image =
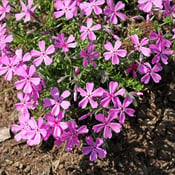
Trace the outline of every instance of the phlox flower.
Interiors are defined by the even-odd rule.
[[[6,30],[6,25],[8,24],[4,23],[2,24],[0,24],[0,36],[5,34],[7,29]]]
[[[104,46],[106,50],[110,51],[109,52],[105,52],[103,55],[105,58],[105,60],[110,60],[108,59],[112,58],[112,63],[113,65],[118,64],[119,64],[120,60],[119,61],[119,56],[121,57],[125,57],[127,53],[127,51],[123,49],[119,49],[121,45],[122,44],[120,40],[117,40],[115,43],[114,48],[111,43],[111,42],[108,41]]]
[[[174,34],[172,38],[173,39],[175,39],[175,28],[172,30]]]
[[[125,21],[126,19],[126,15],[120,12],[119,11],[125,7],[125,4],[121,2],[123,1],[118,1],[116,5],[114,7],[114,3],[113,0],[107,0],[107,5],[108,5],[104,10],[104,14],[110,18],[111,19],[109,19],[111,23],[116,24],[118,23],[118,18],[116,17],[118,17],[123,20]]]
[[[163,7],[162,2],[162,0],[138,0],[139,5],[138,6],[140,10],[144,10],[143,11],[148,13],[151,12],[151,11],[153,7],[154,6],[160,9],[164,8]]]
[[[103,98],[100,103],[104,108],[107,108],[109,105],[112,99],[113,104],[115,104],[115,98],[119,95],[123,96],[125,93],[125,89],[123,88],[119,90],[116,92],[116,90],[118,87],[118,82],[111,81],[109,84],[109,92],[108,92],[104,90],[103,94],[102,98],[103,96]]]
[[[22,112],[23,115],[29,114],[29,111],[27,110],[32,109],[34,109],[34,105],[33,107],[32,102],[30,95],[28,94],[26,94],[23,96],[22,92],[19,92],[17,95],[17,96],[20,101],[20,102],[15,104],[15,106],[17,110]]]
[[[170,0],[167,0],[163,2],[165,9],[164,13],[163,14],[163,18],[165,18],[169,15],[172,15],[173,18],[175,18],[175,5],[171,6],[170,2],[171,4]]]
[[[16,56],[11,57],[13,58],[5,57],[5,55],[2,59],[2,66],[0,66],[0,75],[2,75],[6,73],[5,78],[6,81],[10,81],[15,73],[16,73],[16,68],[18,61]]]
[[[90,161],[96,161],[99,155],[100,158],[105,158],[107,153],[106,150],[105,150],[99,147],[103,144],[103,140],[101,138],[97,138],[95,144],[92,137],[90,136],[89,136],[85,138],[86,142],[89,146],[86,146],[82,148],[82,151],[84,155],[86,155],[90,154]]]
[[[83,89],[81,88],[77,88],[77,90],[80,94],[83,98],[84,97],[79,103],[79,107],[83,108],[82,109],[86,108],[86,107],[89,101],[90,103],[92,108],[97,108],[98,104],[95,100],[94,102],[94,97],[99,97],[103,95],[104,90],[101,88],[97,88],[97,89],[93,91],[94,87],[94,83],[87,82],[86,84],[86,88],[87,92]]]
[[[41,117],[38,118],[38,122],[37,123],[33,117],[31,117],[31,118],[28,122],[28,124],[30,128],[31,129],[27,131],[25,135],[25,136],[27,140],[27,144],[31,146],[40,144],[43,138],[45,141],[45,138],[47,134],[47,125],[46,125]]]
[[[171,41],[168,40],[163,37],[160,30],[159,29],[158,33],[157,33],[153,31],[150,32],[150,38],[153,40],[157,40],[156,43],[157,44],[161,43],[159,42],[164,42],[164,43],[166,47],[170,47],[171,45]]]
[[[0,37],[0,50],[3,51],[1,50],[5,49],[7,43],[11,43],[13,40],[13,36],[11,35],[1,34]]]
[[[56,10],[56,12],[54,12],[54,14],[55,18],[59,18],[65,14],[66,18],[66,19],[70,19],[74,17],[73,16],[77,15],[76,14],[75,12],[77,7],[76,5],[76,1],[68,0],[63,0],[65,1],[60,0],[56,0],[56,4],[55,2],[54,6]]]
[[[23,92],[26,93],[31,93],[35,87],[36,86],[40,84],[41,79],[40,77],[35,75],[36,69],[34,65],[30,65],[32,66],[25,68],[21,66],[22,67],[18,68],[16,72],[20,79],[20,80],[15,82],[15,86],[17,90],[19,90],[23,89]]]
[[[67,90],[65,90],[59,97],[59,91],[57,87],[54,87],[50,92],[50,93],[53,98],[54,99],[46,98],[44,100],[44,106],[45,108],[52,107],[51,112],[52,115],[57,116],[60,112],[60,108],[67,109],[69,108],[70,104],[70,102],[65,100],[64,99],[70,96],[70,92]]]
[[[30,118],[29,112],[28,114],[23,115],[25,114],[20,115],[18,119],[19,119],[19,125],[13,124],[11,127],[12,132],[17,133],[14,138],[16,141],[20,141],[22,139],[26,139],[26,134],[29,129],[30,131],[30,128],[28,122]]]
[[[73,120],[72,120],[67,123],[68,125],[68,132],[66,132],[62,135],[61,140],[67,141],[66,142],[66,151],[72,151],[74,145],[76,145],[78,147],[80,144],[78,137],[80,134],[84,134],[88,133],[88,129],[86,125],[82,125],[82,126],[78,128],[78,126],[77,126],[75,121]]]
[[[8,13],[9,13],[11,9],[11,6],[10,6],[8,1],[6,0],[2,0],[2,5],[0,5],[0,21],[5,18],[7,12]]]
[[[68,126],[66,122],[64,122],[60,121],[64,118],[64,114],[61,110],[58,115],[54,117],[52,114],[47,114],[46,113],[45,118],[48,122],[47,122],[50,127],[54,129],[52,129],[52,134],[54,138],[57,138],[61,136],[64,131],[64,130],[68,128]]]
[[[53,44],[51,45],[46,49],[45,48],[45,41],[44,40],[40,41],[38,43],[40,50],[41,51],[33,50],[31,52],[32,57],[38,57],[33,61],[33,65],[34,63],[36,67],[37,66],[41,65],[42,61],[44,60],[45,65],[47,66],[51,64],[52,63],[52,59],[47,55],[49,55],[53,54],[55,52],[55,48]]]
[[[30,21],[31,17],[31,16],[35,16],[34,13],[35,10],[37,6],[36,4],[33,8],[32,6],[33,2],[33,0],[28,0],[28,5],[25,5],[23,1],[20,1],[20,2],[22,9],[23,12],[16,14],[15,15],[17,21],[23,19],[21,18],[25,17],[24,22],[25,23],[29,21]]]
[[[117,99],[116,97],[116,102],[115,106],[116,108],[110,110],[109,112],[114,115],[118,115],[119,113],[119,121],[122,125],[125,121],[125,113],[129,116],[133,117],[134,115],[135,110],[131,108],[128,108],[128,107],[133,101],[133,99],[127,96],[124,100],[123,103],[123,105],[118,97]]]
[[[105,0],[89,0],[89,2],[84,2],[80,4],[80,8],[83,13],[87,16],[90,16],[92,12],[93,9],[95,13],[97,15],[98,15],[102,13],[102,10],[99,6],[99,5],[103,5],[105,2]]]
[[[62,52],[68,52],[69,50],[69,48],[75,48],[77,46],[77,42],[73,42],[75,41],[75,37],[72,35],[69,36],[66,42],[65,40],[64,33],[61,33],[60,35],[59,33],[57,37],[53,37],[51,38],[55,39],[55,44],[58,48],[62,48]]]
[[[144,38],[140,41],[142,42],[139,42],[139,39],[137,35],[135,35],[137,34],[131,35],[131,39],[134,44],[135,51],[136,49],[139,53],[140,52],[145,56],[149,57],[151,55],[151,51],[150,48],[143,47],[143,46],[147,45],[149,41],[148,38]]]
[[[136,72],[138,69],[139,64],[137,63],[132,62],[131,61],[130,66],[127,70],[126,68],[126,72],[128,75],[131,71],[132,73],[133,78],[134,78],[138,77],[137,76]]]
[[[156,73],[162,70],[163,69],[160,63],[155,64],[153,68],[151,66],[148,62],[145,63],[140,65],[139,68],[139,72],[140,74],[144,74],[145,75],[141,78],[141,82],[145,82],[143,83],[148,84],[150,80],[151,77],[155,83],[159,83],[160,79],[161,81],[161,76],[158,74]]]
[[[98,51],[94,51],[95,47],[95,45],[90,43],[88,46],[87,50],[86,52],[83,48],[80,52],[81,57],[85,58],[84,59],[83,61],[83,65],[86,69],[88,64],[88,63],[92,64],[95,69],[97,67],[96,63],[91,59],[98,59],[99,57],[99,53]]]
[[[103,123],[95,125],[94,124],[93,128],[92,128],[95,133],[99,133],[102,129],[104,129],[103,133],[103,137],[106,139],[109,138],[109,140],[112,136],[112,134],[111,130],[112,130],[117,133],[119,133],[122,126],[121,125],[121,124],[113,122],[111,121],[117,118],[115,114],[113,113],[109,113],[108,117],[105,117],[103,114],[99,113],[101,114],[97,114],[95,117],[95,119]]]
[[[94,40],[96,40],[96,36],[93,31],[100,30],[101,28],[101,24],[97,24],[93,26],[92,25],[93,21],[92,18],[88,18],[87,21],[87,27],[85,26],[81,26],[80,31],[80,32],[84,32],[80,35],[80,39],[85,40],[88,35],[89,39],[93,41]]]
[[[173,50],[172,50],[165,48],[166,44],[166,42],[164,41],[162,42],[157,43],[159,44],[153,45],[155,44],[150,44],[150,46],[149,46],[152,51],[156,54],[152,60],[152,64],[158,63],[160,60],[161,58],[162,62],[162,63],[167,64],[168,64],[168,56],[166,55],[170,55],[173,54]]]

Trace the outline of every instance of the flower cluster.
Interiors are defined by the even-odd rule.
[[[129,36],[132,44],[132,50],[127,50],[124,46],[124,39],[117,36],[115,30],[119,28],[122,21],[126,21],[127,17],[124,11],[125,5],[121,0],[116,3],[112,0],[90,0],[86,1],[78,0],[54,0],[54,8],[53,17],[56,21],[70,22],[69,29],[76,27],[76,32],[60,29],[59,23],[54,31],[40,32],[41,35],[48,34],[49,36],[46,40],[44,36],[35,42],[36,48],[26,51],[26,48],[22,47],[15,50],[10,44],[17,38],[7,32],[6,14],[14,11],[8,0],[3,0],[0,6],[0,21],[4,21],[0,26],[0,75],[4,75],[5,81],[10,81],[15,76],[14,86],[19,91],[17,95],[19,102],[15,104],[16,109],[20,111],[19,124],[12,125],[12,131],[16,133],[15,138],[16,142],[24,138],[29,146],[40,144],[42,140],[47,141],[50,136],[54,136],[55,142],[58,147],[64,142],[66,146],[66,151],[72,151],[75,146],[80,147],[80,139],[79,135],[86,135],[85,140],[87,144],[83,146],[82,151],[84,155],[90,155],[90,160],[95,161],[99,158],[106,158],[107,152],[103,144],[105,139],[111,139],[113,134],[119,134],[128,117],[135,117],[135,111],[133,108],[133,103],[136,97],[142,95],[140,91],[135,92],[126,87],[115,78],[107,76],[111,72],[115,74],[122,69],[126,78],[131,77],[131,79],[146,84],[153,80],[154,83],[159,83],[163,77],[159,74],[168,63],[169,57],[174,53],[171,48],[173,39],[175,38],[175,29],[171,30],[174,34],[168,40],[161,30],[156,31],[152,30],[149,36],[143,38],[136,33]],[[138,8],[147,14],[147,21],[151,17],[155,10],[163,10],[163,18],[170,17],[175,19],[175,5],[171,5],[171,1],[155,0],[138,0]],[[15,12],[15,18],[20,24],[20,20],[24,18],[24,25],[34,19],[39,25],[43,25],[41,20],[35,15],[38,5],[33,5],[33,0],[29,0],[27,5],[22,1],[19,2],[23,12]],[[91,126],[87,125],[80,125],[82,120],[91,120]],[[34,110],[42,106],[42,111],[39,116],[35,114]],[[61,82],[69,78],[68,86],[61,86]],[[71,71],[69,76],[65,70]],[[59,77],[59,80],[54,80],[55,76]],[[80,112],[77,116],[76,109]],[[131,54],[133,59],[129,60]],[[101,80],[97,77],[99,73]],[[47,70],[51,69],[52,74]],[[46,73],[44,77],[42,71]],[[126,68],[125,72],[122,67]],[[120,64],[126,63],[124,66]]]

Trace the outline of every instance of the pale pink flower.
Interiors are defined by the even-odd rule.
[[[22,9],[23,12],[16,14],[15,15],[17,21],[23,19],[21,18],[25,17],[24,22],[25,23],[29,21],[30,21],[31,17],[31,16],[35,16],[34,13],[35,10],[37,6],[36,4],[33,8],[32,6],[33,2],[33,0],[28,0],[28,5],[25,5],[23,1],[20,1],[20,2]]]
[[[4,48],[5,50],[5,48],[7,44],[7,43],[11,43],[13,40],[13,36],[11,35],[1,34],[0,37],[0,48],[1,52]]]
[[[99,5],[103,5],[105,2],[105,0],[89,0],[89,2],[84,2],[80,4],[80,8],[83,13],[87,16],[90,16],[92,12],[93,9],[95,13],[97,15],[98,15],[102,13],[102,10],[99,6]]]
[[[51,45],[46,49],[45,46],[45,41],[44,40],[40,41],[38,43],[40,50],[41,51],[33,50],[31,52],[32,57],[38,57],[33,61],[33,65],[34,63],[36,67],[37,66],[41,65],[42,61],[44,60],[45,65],[47,66],[51,64],[52,63],[52,59],[47,55],[49,55],[53,54],[55,52],[55,48],[53,44]]]
[[[5,18],[7,12],[8,13],[9,13],[11,9],[11,6],[10,6],[8,1],[6,0],[2,0],[2,7],[0,4],[0,21]]]
[[[151,51],[150,48],[142,47],[148,44],[149,43],[149,39],[147,38],[146,37],[141,40],[141,42],[139,42],[139,39],[137,35],[135,34],[133,35],[131,35],[131,39],[134,44],[135,51],[136,50],[139,52],[143,53],[143,55],[149,57],[151,55]]]
[[[93,26],[92,25],[93,21],[92,18],[88,18],[87,21],[87,27],[85,26],[81,26],[80,31],[80,32],[84,32],[80,35],[80,39],[85,40],[87,36],[88,36],[90,40],[96,40],[96,36],[93,31],[100,30],[101,28],[101,24],[97,24]]]
[[[65,90],[59,97],[59,91],[57,87],[54,87],[50,92],[51,96],[55,99],[45,98],[44,101],[44,106],[45,108],[52,107],[51,112],[52,115],[57,116],[60,112],[60,108],[62,107],[64,109],[68,109],[70,105],[70,102],[65,100],[64,99],[70,96],[70,92],[67,90]]]
[[[103,114],[99,113],[101,114],[97,114],[95,117],[95,119],[103,123],[95,125],[94,124],[93,128],[92,128],[95,133],[99,133],[102,129],[104,129],[103,133],[103,137],[106,139],[109,138],[109,140],[112,136],[112,134],[111,130],[115,132],[115,133],[119,133],[122,126],[121,125],[121,124],[114,122],[111,121],[117,118],[117,116],[113,113],[109,113],[108,117],[105,117]]]
[[[92,108],[97,108],[98,104],[95,100],[94,102],[94,97],[99,97],[103,95],[104,90],[101,88],[97,88],[97,89],[93,91],[94,87],[94,83],[87,82],[86,84],[86,88],[87,92],[81,88],[77,88],[77,90],[80,94],[83,98],[84,97],[79,103],[79,107],[83,108],[82,109],[86,108],[86,107],[88,103],[89,101],[90,103]]]
[[[127,51],[123,49],[119,49],[121,45],[122,44],[120,40],[117,40],[115,43],[114,48],[111,43],[111,42],[108,41],[104,46],[106,50],[110,51],[109,52],[105,52],[103,55],[105,58],[105,60],[110,60],[108,59],[112,58],[112,63],[113,65],[118,64],[119,64],[120,60],[119,61],[119,56],[121,57],[125,57],[127,53]]]

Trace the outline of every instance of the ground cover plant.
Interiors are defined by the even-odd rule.
[[[173,26],[175,17],[173,1],[133,1],[134,7],[133,11],[136,16],[131,16],[129,10],[125,9],[125,5],[131,1],[114,1],[110,0],[104,1],[100,0],[82,1],[61,0],[51,1],[35,1],[29,0],[26,2],[21,1],[17,2],[3,0],[0,9],[0,18],[1,22],[0,31],[0,48],[1,52],[0,63],[0,75],[4,75],[6,82],[15,79],[14,87],[19,91],[18,95],[19,102],[15,105],[17,110],[22,112],[19,118],[19,123],[12,126],[12,131],[16,133],[15,140],[25,139],[27,144],[31,146],[39,144],[43,141],[47,141],[51,135],[55,140],[55,145],[59,146],[66,142],[66,151],[72,151],[75,146],[79,147],[81,142],[83,142],[82,153],[90,156],[90,161],[96,161],[98,157],[102,158],[106,157],[108,150],[108,140],[112,138],[112,135],[120,132],[124,123],[131,117],[135,117],[135,109],[138,97],[142,95],[142,89],[149,83],[158,83],[162,80],[161,73],[172,57],[174,46],[174,29],[172,28],[171,33],[164,33],[163,26],[167,25]],[[151,29],[128,28],[127,18],[145,23],[152,24]],[[162,17],[158,23],[152,22],[156,17],[156,11],[162,11]]]

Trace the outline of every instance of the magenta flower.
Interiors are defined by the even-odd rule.
[[[87,27],[83,26],[82,27],[81,25],[80,32],[84,32],[80,35],[80,39],[85,40],[87,36],[88,36],[90,40],[96,40],[96,36],[93,31],[101,29],[101,24],[97,24],[93,26],[92,25],[93,21],[92,18],[88,18],[87,21]]]
[[[23,95],[20,91],[17,95],[17,96],[20,101],[20,103],[16,103],[15,106],[18,111],[21,111],[23,115],[29,114],[29,110],[28,112],[29,109],[34,109],[34,105],[33,107],[32,102],[30,95],[29,94],[25,94],[23,98]]]
[[[103,123],[95,125],[94,124],[93,128],[92,128],[95,133],[99,133],[104,127],[103,136],[105,139],[109,138],[109,140],[112,136],[112,134],[111,130],[112,130],[117,133],[119,133],[121,128],[121,125],[119,123],[115,123],[111,121],[115,119],[116,119],[116,115],[113,114],[115,113],[109,113],[108,117],[105,117],[103,114],[99,113],[101,114],[97,114],[95,117],[95,119]]]
[[[116,5],[114,7],[114,3],[113,0],[107,0],[107,5],[108,5],[104,10],[104,14],[108,16],[110,18],[110,22],[114,24],[117,24],[118,22],[118,18],[116,17],[120,17],[119,18],[125,21],[126,19],[126,15],[120,12],[119,11],[125,7],[125,4],[121,2],[123,1],[118,1]]]
[[[126,72],[128,75],[131,71],[132,73],[133,78],[136,78],[137,76],[136,72],[138,69],[138,65],[139,67],[138,63],[131,62],[130,65],[130,66],[127,70],[126,68]]]
[[[88,103],[89,101],[90,103],[92,108],[97,108],[98,104],[95,100],[94,102],[94,97],[99,97],[103,95],[104,90],[101,88],[97,88],[97,89],[93,91],[94,85],[94,83],[87,82],[86,84],[86,88],[87,92],[81,88],[77,88],[77,90],[80,94],[83,98],[84,97],[79,103],[79,107],[83,108],[82,109],[86,108],[86,107]]]
[[[88,64],[88,63],[92,64],[95,69],[97,67],[96,63],[91,59],[98,59],[99,57],[99,52],[98,51],[94,51],[95,47],[95,45],[90,43],[88,46],[87,51],[87,53],[83,48],[80,52],[81,57],[85,58],[84,59],[83,61],[83,65],[86,69]]]
[[[151,31],[150,36],[151,39],[153,40],[157,40],[156,43],[157,44],[159,44],[161,42],[165,42],[163,43],[167,46],[165,47],[170,47],[171,45],[171,41],[168,40],[163,37],[160,30],[159,29],[158,33],[157,33],[153,31]]]
[[[42,61],[44,60],[45,65],[47,66],[51,64],[52,63],[52,59],[47,55],[49,55],[53,54],[55,52],[55,48],[54,45],[50,45],[46,50],[45,47],[45,41],[44,40],[40,41],[38,43],[40,50],[41,51],[33,50],[31,52],[32,57],[39,57],[37,58],[33,61],[33,65],[34,63],[36,67],[37,66],[41,65]]]
[[[127,51],[123,49],[119,49],[119,48],[121,45],[122,44],[120,40],[117,40],[115,43],[114,48],[111,43],[111,42],[108,41],[104,46],[106,50],[110,51],[109,52],[105,52],[103,55],[105,58],[105,60],[109,60],[112,56],[112,63],[113,65],[118,64],[119,64],[120,61],[118,56],[123,57],[125,57],[127,53]]]
[[[62,93],[60,97],[59,95],[59,91],[57,87],[54,87],[50,92],[51,95],[54,99],[45,98],[44,101],[44,106],[45,108],[52,107],[51,112],[52,115],[57,116],[60,112],[60,107],[62,107],[64,109],[68,109],[70,105],[70,102],[69,101],[65,101],[64,99],[70,96],[70,92],[67,90]]]
[[[148,48],[142,46],[144,46],[148,44],[149,40],[147,38],[143,38],[140,43],[139,40],[139,39],[137,35],[135,34],[133,35],[131,35],[131,39],[134,44],[135,51],[136,50],[140,52],[144,54],[143,55],[147,56],[148,58],[151,54],[151,50]]]
[[[27,131],[27,134],[26,132],[25,136],[27,140],[27,144],[31,146],[36,145],[38,145],[42,140],[43,138],[44,140],[47,134],[47,125],[46,125],[41,117],[38,118],[38,122],[37,123],[33,117],[31,117],[31,118],[28,122],[28,124],[31,129]]]
[[[158,7],[156,8],[162,9],[163,8],[162,1],[163,0],[138,0],[139,5],[138,6],[140,10],[144,10],[143,11],[148,13],[151,12],[153,6]]]
[[[29,117],[30,117],[29,114],[24,114],[26,115],[20,115],[19,118],[19,125],[13,124],[11,127],[12,132],[17,133],[14,138],[15,138],[16,141],[20,141],[22,139],[26,139],[26,134],[28,131],[29,129],[30,131],[29,123],[28,125]]]
[[[62,122],[60,121],[64,118],[64,114],[61,110],[58,115],[58,116],[55,117],[51,114],[49,114],[45,115],[45,118],[48,122],[48,124],[52,129],[53,127],[52,134],[54,138],[58,138],[59,137],[63,134],[64,130],[68,128],[68,126],[66,122]]]
[[[0,36],[5,34],[7,29],[6,28],[6,23],[2,23],[4,24],[0,24]]]
[[[116,90],[118,87],[118,82],[114,82],[112,80],[109,84],[109,91],[111,92],[104,91],[102,98],[103,96],[103,99],[102,99],[100,104],[105,108],[107,108],[109,105],[112,99],[113,104],[115,104],[115,98],[119,95],[123,96],[125,93],[125,89],[123,88],[119,90],[116,92]]]
[[[66,19],[70,19],[74,17],[72,16],[75,16],[76,13],[75,12],[77,7],[76,5],[76,1],[72,2],[72,0],[63,0],[65,1],[60,0],[56,0],[56,2],[54,6],[56,10],[56,12],[54,12],[54,14],[55,18],[59,18],[65,14],[66,18]]]
[[[133,117],[134,115],[135,110],[131,108],[128,108],[128,107],[133,101],[133,99],[127,96],[124,100],[123,103],[123,105],[118,97],[117,99],[116,97],[116,104],[115,106],[116,108],[110,110],[111,116],[114,111],[114,114],[112,115],[116,115],[120,114],[119,117],[119,121],[122,125],[125,121],[125,113],[129,116]]]
[[[175,6],[174,4],[171,8],[171,6],[170,2],[171,4],[170,0],[166,0],[165,2],[164,0],[164,4],[163,2],[165,9],[165,10],[163,14],[163,18],[165,18],[169,15],[172,15],[173,18],[175,18]]]
[[[85,138],[86,142],[89,146],[83,147],[82,150],[83,154],[86,155],[90,154],[90,161],[96,161],[98,156],[101,158],[105,158],[107,153],[106,150],[105,150],[99,147],[103,144],[103,140],[101,138],[97,138],[96,141],[96,142],[95,144],[91,136],[89,136]]]
[[[18,61],[16,56],[14,56],[11,58],[6,57],[4,56],[2,60],[2,64],[5,66],[0,66],[0,75],[5,74],[6,72],[5,79],[6,81],[10,81],[15,73],[16,72],[16,68]]]
[[[143,83],[148,84],[150,80],[150,76],[152,78],[155,83],[159,83],[160,79],[161,81],[161,76],[158,74],[156,73],[162,70],[163,69],[160,63],[155,64],[153,68],[151,66],[148,62],[145,63],[140,65],[139,69],[139,73],[142,74],[146,74],[141,78],[141,82],[145,82]]]
[[[5,49],[7,43],[11,43],[13,40],[13,36],[12,35],[8,35],[8,36],[4,34],[0,35],[0,50],[3,51],[1,50]]]
[[[152,60],[152,64],[158,63],[160,60],[161,59],[164,64],[168,64],[168,56],[166,55],[170,55],[173,54],[173,50],[167,49],[165,48],[166,44],[166,42],[164,41],[162,42],[157,43],[159,44],[153,45],[155,44],[150,44],[150,46],[149,46],[152,51],[156,54]]]
[[[88,133],[88,130],[86,125],[82,125],[82,126],[78,128],[78,126],[77,126],[75,121],[73,120],[72,120],[68,122],[68,127],[69,131],[68,132],[63,134],[61,138],[62,140],[66,140],[66,150],[68,151],[72,151],[74,145],[79,146],[80,144],[79,139],[78,141],[78,137],[80,134],[84,134]]]
[[[75,39],[76,38],[72,35],[69,36],[66,42],[65,40],[64,33],[59,34],[57,37],[53,37],[54,40],[55,38],[55,44],[58,48],[62,48],[62,52],[68,52],[69,50],[69,48],[75,48],[77,46],[77,42],[73,42]]]
[[[98,6],[101,5],[103,5],[105,2],[105,0],[89,0],[89,4],[88,2],[84,2],[80,4],[80,8],[83,13],[87,16],[90,16],[92,12],[93,9],[95,13],[97,15],[98,15],[102,13],[102,9]]]
[[[9,13],[11,9],[11,6],[10,6],[8,1],[6,0],[2,0],[2,7],[0,4],[0,21],[5,18],[7,12],[8,13]]]
[[[35,16],[34,13],[35,10],[37,6],[36,4],[33,8],[32,6],[33,2],[33,0],[28,0],[28,5],[26,6],[23,1],[20,1],[20,2],[22,9],[23,12],[21,13],[15,14],[16,19],[17,21],[23,19],[21,18],[25,17],[24,22],[25,23],[29,21],[30,21],[31,17],[31,16]]]
[[[16,82],[15,81],[15,86],[17,90],[19,90],[23,89],[23,92],[26,93],[31,93],[33,90],[34,86],[36,86],[40,84],[41,78],[39,76],[35,76],[36,69],[32,64],[31,66],[26,68],[26,69],[23,67],[18,68],[18,70],[16,72],[17,74],[21,80],[20,80]]]

